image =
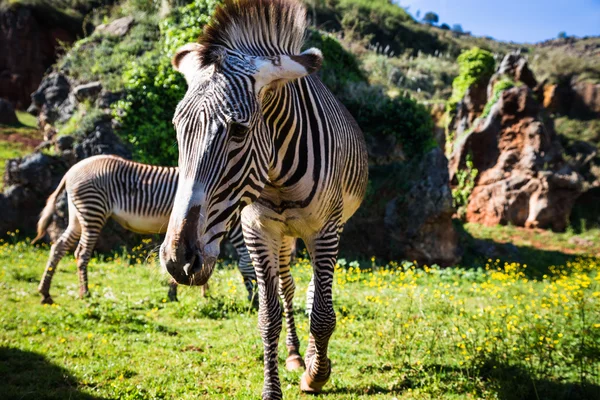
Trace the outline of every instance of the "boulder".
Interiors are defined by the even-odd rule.
[[[0,59],[0,97],[6,98],[18,109],[26,109],[30,103],[30,95],[38,86],[45,72],[56,60],[60,42],[72,43],[81,31],[81,21],[69,15],[55,11],[54,7],[50,7],[44,1],[37,4],[21,4],[17,3],[0,7],[0,48],[2,52]]]
[[[460,136],[471,128],[474,122],[484,109],[488,99],[487,84],[488,86],[488,79],[482,79],[468,88],[464,97],[457,105],[456,113],[450,122],[449,127],[455,134],[456,136]]]
[[[112,126],[112,122],[109,116],[108,116],[97,122],[91,133],[89,134],[75,146],[75,151],[78,161],[95,155],[106,154],[114,154],[129,159],[133,158],[130,150],[120,139],[114,132]]]
[[[562,159],[563,150],[551,124],[545,123],[543,110],[534,98],[531,90],[526,85],[504,91],[486,119],[478,122],[470,133],[459,138],[455,144],[449,165],[451,181],[455,182],[456,172],[465,166],[467,157],[471,154],[474,166],[478,171],[475,187],[470,195],[466,217],[467,221],[482,223],[486,225],[511,224],[518,226],[546,228],[561,231],[566,228],[573,204],[582,191],[583,178]]]
[[[529,88],[534,89],[538,84],[533,72],[529,69],[527,59],[518,52],[512,52],[505,56],[491,80],[491,82],[494,82],[502,76],[506,76],[516,82],[521,82],[528,86]],[[490,91],[487,96],[491,96]]]
[[[95,100],[100,93],[102,89],[102,85],[100,81],[96,81],[85,84],[81,84],[73,88],[73,92],[78,101],[91,100]]]
[[[19,122],[14,109],[10,102],[0,97],[0,124],[9,125],[13,125]]]
[[[572,85],[573,94],[573,101],[570,116],[578,118],[600,118],[600,84],[589,82],[579,82]]]
[[[575,82],[564,82],[557,84],[544,84],[540,91],[544,106],[551,112],[579,119],[587,119],[600,118],[600,84],[589,82]]]
[[[0,196],[1,211],[0,226],[0,233],[3,237],[7,232],[13,232],[18,229],[25,234],[30,234],[34,232],[40,212],[44,206],[47,198],[59,183],[61,178],[71,165],[67,160],[59,156],[51,156],[40,153],[34,153],[21,158],[7,161],[4,177],[5,190]]]
[[[74,114],[77,104],[77,100],[71,92],[71,85],[67,77],[59,72],[52,72],[43,79],[36,91],[31,94],[31,105],[28,110],[32,114],[38,115],[38,124],[42,130],[50,129],[57,122],[65,122]]]
[[[424,264],[452,265],[460,259],[457,234],[452,223],[453,208],[451,191],[448,182],[447,161],[441,149],[437,147],[421,156],[415,157],[409,162],[384,165],[373,165],[370,169],[370,188],[362,205],[357,212],[348,222],[344,230],[341,243],[341,254],[350,257],[363,257],[369,254],[386,260],[409,259]]]
[[[118,36],[120,37],[126,35],[134,23],[134,18],[130,16],[126,16],[113,21],[107,24],[103,24],[96,27],[94,33],[99,33],[107,35]]]

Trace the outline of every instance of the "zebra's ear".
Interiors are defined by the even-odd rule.
[[[188,83],[190,82],[196,72],[200,71],[202,64],[202,59],[201,52],[203,48],[199,43],[189,43],[179,48],[176,52],[172,60],[173,68],[177,71],[182,73]]]
[[[304,77],[318,71],[322,65],[323,57],[321,51],[315,48],[311,48],[298,55],[283,55],[275,57],[268,57],[260,58],[257,63],[258,70],[255,76],[257,82],[260,88],[276,82],[285,82],[290,81]]]

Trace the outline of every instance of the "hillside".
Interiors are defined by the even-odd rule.
[[[459,136],[448,127],[451,116],[448,111],[465,102],[463,98],[478,77],[456,79],[463,73],[459,57],[472,48],[489,52],[489,71],[493,72],[508,53],[520,52],[536,79],[530,90],[544,109],[547,129],[557,132],[565,162],[585,176],[585,191],[600,186],[599,130],[600,98],[596,96],[600,74],[598,38],[568,38],[530,45],[501,42],[424,24],[414,20],[405,10],[385,0],[321,0],[307,2],[312,27],[307,36],[307,45],[321,48],[326,58],[319,74],[324,82],[347,107],[364,131],[370,155],[371,179],[364,205],[346,231],[349,252],[359,249],[367,226],[369,233],[366,248],[353,256],[373,254],[390,259],[401,256],[449,265],[459,258],[457,235],[451,225],[455,209],[468,199],[472,187],[457,187],[455,181],[449,181],[443,150]],[[87,155],[120,149],[118,154],[131,154],[135,160],[154,164],[175,165],[177,158],[177,148],[171,120],[176,105],[187,89],[183,77],[171,68],[170,59],[179,46],[196,40],[218,1],[210,0],[146,2],[137,0],[107,1],[66,0],[57,2],[38,0],[14,0],[2,3],[3,13],[28,8],[34,15],[51,6],[54,14],[71,16],[84,25],[74,41],[61,44],[62,49],[35,92],[28,110],[38,116],[38,124],[46,140],[46,154],[57,158],[54,162],[67,166]],[[573,225],[588,227],[600,222],[600,216],[577,213]],[[499,90],[468,118],[482,117],[483,105],[488,111],[501,94]],[[27,207],[32,211],[31,222],[37,217],[36,207]],[[412,207],[420,209],[418,213],[404,213]],[[425,205],[419,198],[436,199]]]

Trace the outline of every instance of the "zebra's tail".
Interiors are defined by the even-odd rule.
[[[46,205],[40,215],[40,218],[37,225],[37,235],[30,244],[34,244],[45,236],[47,229],[51,222],[54,213],[56,208],[56,200],[59,195],[65,190],[66,184],[66,173],[60,182],[57,188],[50,196],[47,201]]]

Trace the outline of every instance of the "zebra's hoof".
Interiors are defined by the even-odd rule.
[[[329,378],[328,378],[323,381],[317,381],[311,378],[306,370],[302,375],[301,379],[300,388],[302,392],[308,393],[317,394],[321,392],[324,385],[328,382]]]
[[[178,302],[178,299],[176,295],[170,295],[169,293],[168,298],[168,300],[171,302]]]
[[[305,368],[304,363],[304,362],[301,356],[297,353],[295,354],[291,354],[287,357],[286,362],[286,369],[289,371],[297,371]]]
[[[41,304],[45,304],[52,305],[54,302],[50,295],[41,295],[43,296],[41,302]]]
[[[316,394],[320,393],[323,387],[328,381],[330,377],[331,371],[331,364],[329,360],[327,360],[328,364],[328,369],[326,375],[322,377],[319,376],[312,378],[309,373],[314,357],[306,360],[306,371],[302,374],[300,387],[302,392]]]

